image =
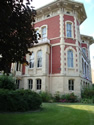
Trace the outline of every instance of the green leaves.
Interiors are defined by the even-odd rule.
[[[16,3],[15,0],[5,0],[1,2],[0,7],[0,54],[2,54],[2,58],[0,60],[0,70],[5,70],[3,71],[7,73],[10,72],[10,65],[13,61],[14,62],[20,61],[22,64],[25,60],[24,59],[25,56],[28,52],[28,48],[32,47],[33,43],[37,41],[36,36],[36,32],[35,32],[33,23],[35,20],[34,18],[36,14],[36,11],[28,6],[29,5],[29,0],[27,0],[27,2],[28,4],[24,5],[23,2],[23,0],[16,0]]]

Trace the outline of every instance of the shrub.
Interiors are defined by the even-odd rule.
[[[91,88],[86,88],[82,91],[81,96],[82,98],[86,98],[90,99],[94,98],[94,88],[93,87]]]
[[[15,90],[16,89],[15,80],[12,76],[9,76],[3,75],[1,76],[0,77],[0,88],[12,90]]]
[[[34,110],[39,109],[42,103],[41,96],[40,98],[39,94],[36,93],[29,90],[15,90],[17,91],[11,90],[7,90],[1,89],[0,92],[0,111],[23,111]]]
[[[84,98],[82,100],[81,98],[81,103],[88,104],[92,104],[93,102],[94,104],[93,99],[90,99]]]
[[[54,98],[54,101],[59,102],[60,100],[60,95],[59,91],[57,91],[53,98]]]
[[[52,95],[46,92],[42,92],[42,91],[39,93],[41,97],[43,102],[50,102],[52,98],[51,96]]]
[[[75,93],[70,93],[72,94],[66,94],[61,96],[60,102],[77,102],[77,96],[73,94]]]

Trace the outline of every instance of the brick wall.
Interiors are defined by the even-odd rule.
[[[53,74],[58,73],[60,73],[60,65],[61,67],[60,62],[60,46],[56,46],[52,47],[52,72]]]
[[[61,36],[60,35],[60,30],[59,19],[59,15],[54,17],[53,17],[39,22],[35,24],[35,28],[38,27],[42,27],[40,26],[47,25],[48,27],[48,32],[47,30],[48,34],[47,38],[49,39],[57,37]]]

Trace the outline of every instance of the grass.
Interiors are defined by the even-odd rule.
[[[17,113],[0,113],[0,124],[3,125],[69,125],[67,124],[72,125],[94,125],[94,105],[75,104],[71,104],[70,102],[70,104],[54,103],[43,103],[42,108],[42,110],[41,111],[33,112]]]

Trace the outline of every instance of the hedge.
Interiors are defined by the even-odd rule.
[[[0,78],[0,89],[4,89],[15,90],[16,89],[15,78],[11,77],[13,76],[1,75]]]
[[[0,111],[26,111],[39,109],[42,103],[42,100],[39,94],[36,93],[31,91],[32,90],[14,90],[16,91],[12,90],[8,90],[0,89]]]

